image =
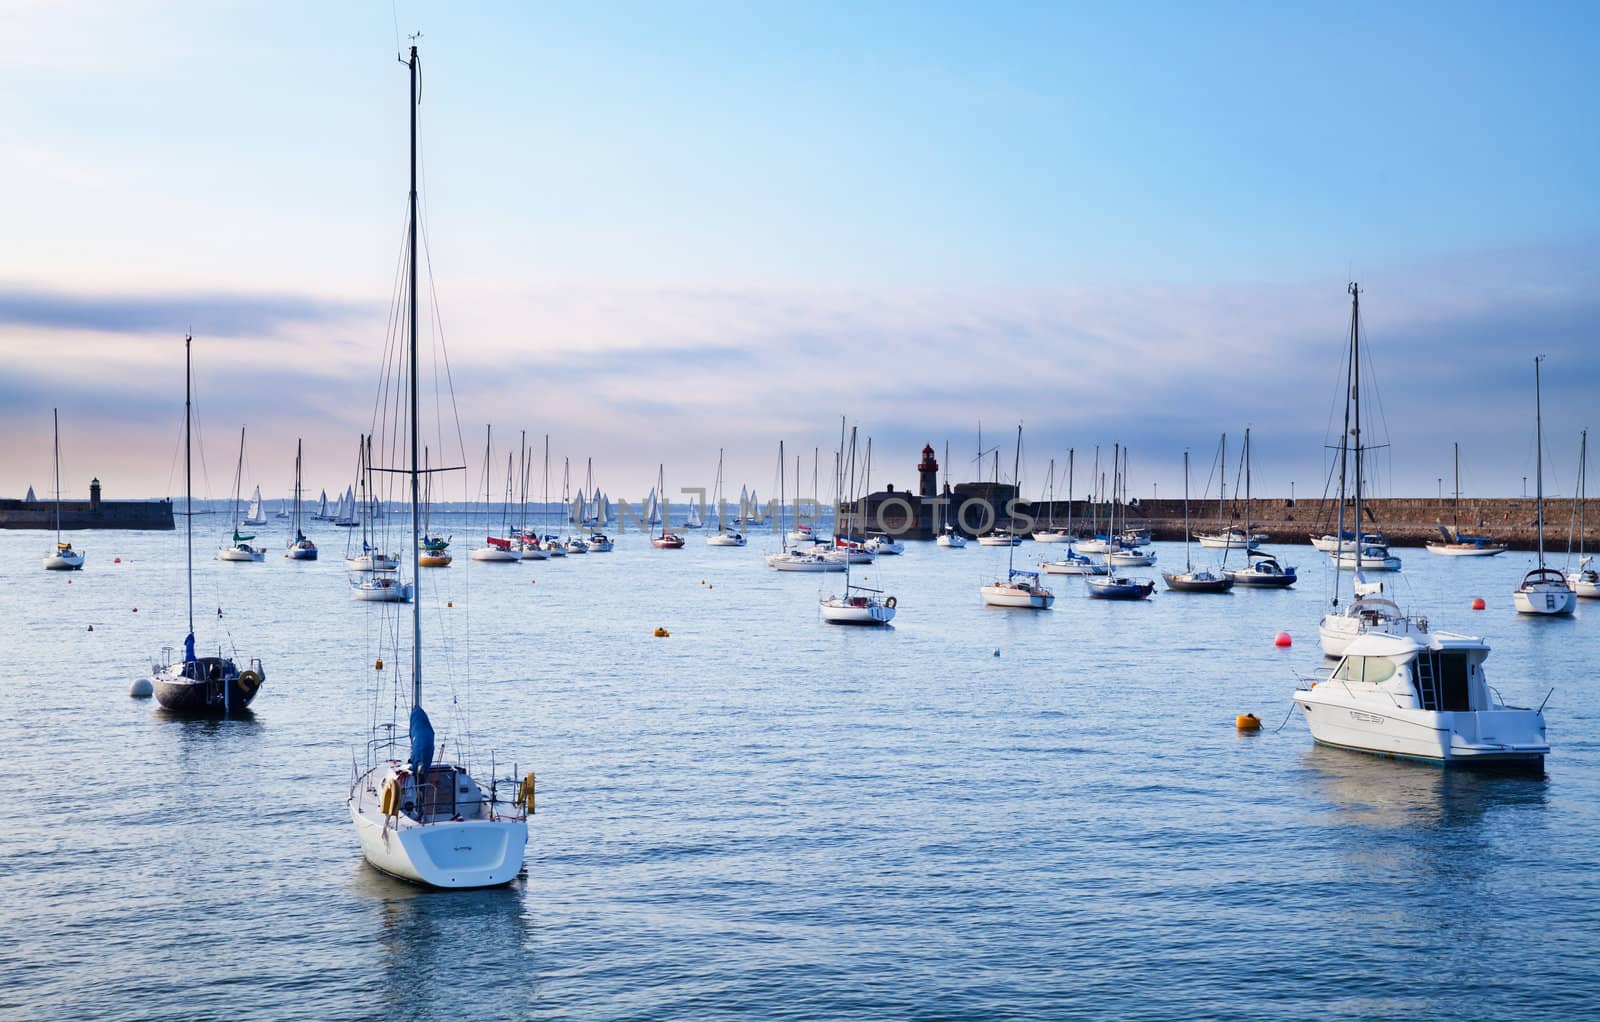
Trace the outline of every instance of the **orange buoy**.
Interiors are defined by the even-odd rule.
[[[449,600],[448,602],[447,600],[447,607],[453,608],[453,600]]]
[[[1471,606],[1471,609],[1476,610],[1486,610],[1486,602],[1481,596],[1473,599]]]
[[[1288,632],[1278,632],[1274,640],[1274,645],[1279,648],[1287,648],[1292,646],[1292,638]]]
[[[1261,726],[1261,721],[1252,713],[1245,713],[1236,716],[1236,728],[1240,731],[1258,731]]]
[[[670,634],[666,628],[662,627],[655,628],[653,633],[654,637],[669,637]]]

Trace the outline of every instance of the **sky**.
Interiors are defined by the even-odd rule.
[[[448,351],[451,387],[427,387],[446,409],[432,438],[464,465],[451,490],[481,490],[484,426],[494,424],[496,471],[520,431],[595,474],[611,494],[638,498],[664,463],[668,489],[710,485],[723,448],[730,482],[773,491],[779,440],[792,452],[833,449],[842,415],[874,439],[874,482],[911,486],[921,445],[951,446],[956,479],[971,477],[973,454],[1024,430],[1024,490],[1043,487],[1048,461],[1128,444],[1133,494],[1181,494],[1183,450],[1191,450],[1201,490],[1220,435],[1252,430],[1256,493],[1322,492],[1349,328],[1348,280],[1362,284],[1380,495],[1431,495],[1451,488],[1451,444],[1460,442],[1466,493],[1515,496],[1534,471],[1533,355],[1545,354],[1546,489],[1569,494],[1600,377],[1600,134],[1593,129],[1600,9],[1591,4],[1209,5],[722,3],[589,5],[12,1],[0,42],[0,238],[0,496],[51,486],[51,408],[61,410],[64,492],[78,494],[98,475],[109,497],[147,497],[177,490],[184,332],[193,331],[209,496],[227,493],[241,425],[247,428],[245,487],[287,493],[296,438],[305,438],[307,486],[342,490],[379,396],[405,221],[407,76],[395,53],[420,30],[422,170],[430,352]]]

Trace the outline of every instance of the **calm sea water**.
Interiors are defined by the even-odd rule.
[[[341,568],[344,533],[321,528],[322,562],[285,562],[276,522],[266,564],[219,564],[208,538],[196,559],[201,648],[226,640],[267,665],[253,720],[183,723],[126,694],[160,648],[182,639],[182,533],[78,533],[90,565],[71,576],[39,570],[46,534],[0,531],[0,731],[11,795],[0,843],[0,1016],[7,1018],[987,1018],[1061,1016],[1183,1018],[1250,1013],[1276,1018],[1537,1017],[1594,1013],[1600,927],[1600,727],[1594,676],[1600,605],[1568,621],[1518,620],[1509,598],[1529,555],[1455,561],[1408,549],[1399,595],[1442,627],[1488,634],[1490,679],[1511,702],[1547,705],[1553,749],[1545,778],[1460,774],[1314,747],[1297,714],[1282,729],[1297,671],[1313,670],[1325,575],[1309,548],[1283,548],[1304,574],[1296,591],[1157,597],[1145,605],[1091,602],[1066,578],[1048,614],[982,608],[976,588],[1005,567],[1005,549],[917,544],[865,572],[899,597],[893,630],[848,630],[820,624],[815,601],[839,576],[777,575],[761,565],[762,535],[749,548],[658,551],[629,534],[614,553],[523,565],[468,564],[425,574],[428,622],[467,642],[429,690],[437,721],[470,698],[481,774],[490,750],[541,778],[524,879],[506,890],[428,894],[363,865],[343,803],[369,713],[371,608],[350,601]],[[1267,722],[1259,736],[1237,735],[1232,717],[1249,709]],[[1157,544],[1163,563],[1182,562],[1181,545]],[[1272,647],[1277,630],[1295,635],[1293,650]],[[1024,544],[1020,562],[1053,548]]]

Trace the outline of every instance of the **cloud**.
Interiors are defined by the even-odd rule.
[[[374,305],[287,294],[259,294],[218,291],[177,292],[153,295],[66,291],[0,282],[0,325],[51,330],[83,330],[117,334],[180,334],[192,328],[208,336],[236,338],[271,336],[291,325],[344,323],[373,313]]]

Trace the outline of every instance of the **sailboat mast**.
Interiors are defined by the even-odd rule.
[[[1457,533],[1455,541],[1459,542],[1459,512],[1460,490],[1459,467],[1459,442],[1453,444],[1454,454],[1454,494],[1453,525]]]
[[[780,438],[780,455],[779,459],[780,473],[780,510],[786,502],[785,481],[785,462],[784,443]],[[781,509],[779,518],[780,548],[783,553],[787,553],[787,540],[788,532],[783,526]],[[798,492],[800,484],[798,458],[797,459],[797,499],[796,516],[797,528],[799,519],[798,508],[799,497]]]
[[[1536,389],[1536,482],[1538,559],[1541,570],[1545,567],[1543,526],[1542,463],[1542,399],[1540,387],[1540,366],[1543,356],[1535,356]]]
[[[55,508],[56,532],[56,540],[59,548],[61,527],[60,526],[60,487],[59,464],[59,427],[58,410],[53,408],[54,456]]]
[[[411,532],[410,551],[414,592],[412,602],[413,648],[412,706],[421,706],[422,674],[422,641],[419,549],[418,536],[420,503],[418,461],[419,436],[418,349],[418,301],[417,286],[418,264],[417,230],[418,210],[416,142],[419,57],[414,44],[410,50],[409,70],[410,84],[410,168],[408,242],[409,255],[408,304],[408,353],[410,420],[410,490]]]
[[[1251,489],[1250,428],[1246,427],[1244,443],[1246,499],[1244,505],[1244,529],[1246,557],[1246,567],[1249,567],[1250,535]]]
[[[238,459],[236,467],[236,478],[233,508],[233,531],[237,537],[239,521],[238,511],[242,495],[242,462],[245,439],[245,429],[242,425]]]
[[[1189,514],[1189,451],[1185,448],[1184,457],[1184,500],[1185,534],[1186,573],[1192,572],[1191,545]]]
[[[1349,287],[1352,298],[1352,358],[1351,362],[1352,382],[1352,406],[1354,421],[1352,436],[1355,461],[1355,486],[1354,525],[1357,574],[1361,571],[1363,550],[1362,535],[1364,529],[1362,500],[1363,482],[1363,464],[1360,419],[1360,405],[1359,286],[1353,281]]]
[[[1008,540],[1008,582],[1011,578],[1014,567],[1014,557],[1017,544],[1013,525],[1010,519],[1011,508],[1008,508],[1007,534]],[[1020,492],[1020,448],[1022,436],[1022,426],[1019,422],[1014,458],[1014,483],[1019,494]],[[998,457],[998,452],[996,452],[996,465]]]
[[[1073,497],[1075,449],[1069,447],[1069,483],[1067,489],[1068,503],[1067,520],[1068,542],[1072,542],[1073,516]]]
[[[1335,543],[1335,567],[1342,567],[1344,538],[1345,506],[1347,491],[1350,427],[1350,398],[1352,387],[1351,367],[1353,363],[1354,341],[1352,340],[1352,359],[1347,360],[1347,376],[1346,381],[1343,425],[1339,444],[1340,466],[1339,494]],[[1339,602],[1338,591],[1338,571],[1335,575],[1332,605],[1337,608]],[[1352,339],[1355,329],[1355,316],[1352,312]],[[1359,542],[1359,523],[1356,536]]]
[[[186,499],[185,508],[186,530],[186,570],[188,617],[188,636],[194,635],[192,568],[192,534],[193,528],[191,446],[191,353],[192,335],[186,335],[185,344],[185,408],[184,453]]]

